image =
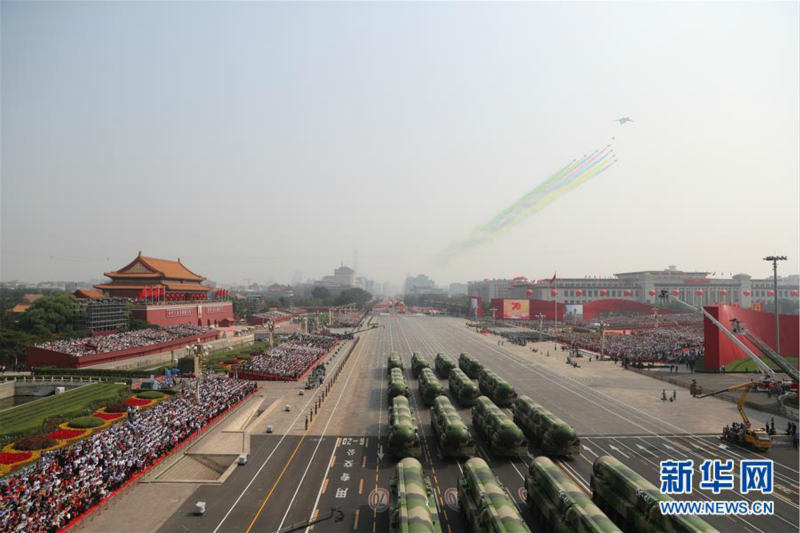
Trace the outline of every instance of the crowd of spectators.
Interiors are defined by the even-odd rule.
[[[653,315],[640,315],[623,315],[599,316],[592,321],[595,322],[602,322],[608,327],[628,328],[645,327],[653,327],[655,319]],[[666,313],[664,314],[659,314],[658,319],[660,325],[698,325],[702,323],[703,319],[701,315],[697,313]]]
[[[661,327],[648,329],[633,329],[630,335],[606,334],[603,349],[604,355],[620,362],[625,366],[631,365],[638,366],[651,363],[682,364],[691,368],[704,355],[702,327],[696,326]],[[560,340],[577,347],[597,352],[601,352],[601,337],[595,333],[571,333],[569,337],[564,337]]]
[[[330,326],[335,328],[350,327],[354,327],[359,325],[363,318],[363,313],[360,311],[349,311],[351,312],[333,311],[333,320]]]
[[[212,329],[189,324],[182,324],[163,328],[143,329],[102,336],[50,341],[35,345],[36,347],[77,356],[83,356],[117,351],[163,343],[182,338],[191,337],[207,333]]]
[[[240,365],[239,369],[248,372],[254,372],[289,379],[297,379],[313,364],[335,346],[337,339],[332,337],[316,335],[301,335],[264,352],[253,355],[251,359]]]
[[[274,310],[270,311],[262,312],[251,315],[254,318],[259,319],[263,321],[271,321],[275,323],[281,322],[289,320],[293,317],[292,313],[285,312],[281,311]]]
[[[216,416],[225,411],[255,388],[255,384],[222,376],[205,379],[200,386],[200,403],[194,402],[194,380],[183,380],[184,390],[175,396],[139,413],[135,418],[115,424],[67,448],[45,453],[38,462],[19,472],[0,479],[0,531],[20,533],[27,532],[54,532],[65,526],[137,473],[146,468]]]

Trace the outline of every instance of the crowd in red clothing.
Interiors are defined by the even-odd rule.
[[[162,402],[79,442],[71,447],[45,453],[38,462],[16,473],[0,479],[0,531],[21,533],[59,530],[127,481],[131,477],[149,466],[193,433],[255,389],[254,383],[221,376],[208,378],[201,383],[199,404],[194,400],[194,380],[183,380],[184,389],[173,398]]]

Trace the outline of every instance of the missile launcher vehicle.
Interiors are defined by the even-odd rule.
[[[479,374],[478,379],[480,391],[487,396],[496,404],[501,407],[509,407],[517,398],[517,394],[513,387],[507,382],[498,376],[493,371],[484,368]]]
[[[398,462],[395,474],[390,483],[391,496],[390,521],[389,527],[391,533],[442,533],[435,496],[431,487],[430,481],[424,474],[421,463],[415,458],[405,458]]]
[[[417,352],[413,352],[411,360],[411,366],[412,374],[414,378],[419,379],[419,375],[423,368],[430,368],[430,364],[422,355]]]
[[[621,531],[566,474],[566,473],[547,457],[539,456],[531,462],[525,482],[526,494],[526,502],[534,517],[544,530],[556,533],[622,533]]]
[[[459,366],[470,379],[477,379],[480,373],[483,368],[482,364],[472,357],[465,353],[461,353],[458,360]]]
[[[497,456],[510,457],[524,456],[527,452],[527,441],[521,429],[498,407],[487,396],[480,396],[472,408],[472,415],[473,425],[484,441],[488,443],[490,451]]]
[[[455,409],[447,396],[441,395],[435,398],[431,410],[431,422],[434,434],[442,454],[447,457],[458,458],[467,458],[476,454],[476,449],[474,441],[468,428]]]
[[[478,388],[460,368],[454,368],[450,371],[449,378],[449,388],[459,405],[466,407],[472,407],[477,399],[481,394]]]
[[[438,376],[443,379],[447,379],[449,376],[451,370],[457,366],[455,361],[448,356],[444,355],[438,352],[435,359],[435,370]]]
[[[404,368],[402,360],[400,356],[397,352],[391,352],[388,359],[388,372],[391,374],[392,369],[397,368],[402,371]]]
[[[437,396],[444,394],[443,389],[438,379],[434,373],[430,368],[423,368],[419,376],[419,389],[423,404],[426,406],[430,407]]]
[[[468,529],[473,533],[530,533],[530,530],[518,510],[514,501],[495,477],[487,463],[482,458],[474,457],[465,462],[462,475],[458,481],[458,500],[468,525]]]
[[[392,368],[388,388],[388,396],[390,403],[394,397],[401,395],[407,397],[409,396],[409,390],[407,385],[405,382],[403,374],[401,370],[397,368]]]
[[[659,489],[613,456],[604,455],[597,458],[594,463],[590,484],[593,492],[593,501],[616,523],[627,533],[719,533],[700,517],[689,515],[662,515],[658,501],[672,501],[670,497],[661,493]]]
[[[408,399],[401,395],[393,397],[390,409],[390,416],[388,442],[388,450],[395,458],[416,457],[421,457],[421,450],[420,439],[416,420],[411,410]]]
[[[571,456],[580,454],[580,441],[574,429],[561,419],[526,395],[522,395],[515,401],[513,406],[514,420],[524,432],[533,445],[546,455],[551,456]]]

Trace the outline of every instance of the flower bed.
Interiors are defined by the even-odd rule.
[[[92,414],[93,417],[96,417],[105,420],[116,420],[121,418],[126,415],[123,413],[108,413],[99,411]]]
[[[129,406],[123,401],[111,404],[102,409],[98,410],[99,412],[112,413],[126,413]]]
[[[49,437],[60,440],[72,440],[83,436],[88,434],[87,430],[83,429],[59,429],[48,434]]]
[[[0,452],[0,464],[2,465],[9,466],[28,461],[34,456],[33,452],[27,451],[23,452]]]
[[[142,407],[150,405],[156,402],[153,400],[140,399],[135,397],[132,397],[125,401],[129,406],[134,407],[139,406],[137,407]]]
[[[25,451],[41,450],[55,447],[59,445],[59,440],[49,436],[28,436],[13,443],[12,446],[14,450]]]

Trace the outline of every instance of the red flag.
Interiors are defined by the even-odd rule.
[[[555,272],[552,278],[551,277],[550,283],[554,283],[556,280],[556,274]]]

